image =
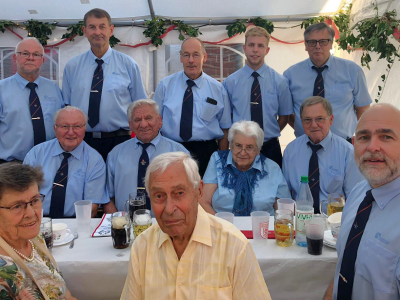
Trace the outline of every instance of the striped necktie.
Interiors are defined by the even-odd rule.
[[[64,210],[66,190],[68,181],[68,159],[71,155],[71,153],[63,152],[63,159],[54,179],[51,199],[49,216],[52,218],[64,218]],[[79,199],[74,199],[77,200]]]
[[[313,96],[319,96],[324,98],[324,82],[323,78],[322,73],[328,66],[324,65],[326,66],[319,67],[313,66],[312,69],[314,69],[318,74],[315,80],[314,87]]]
[[[89,119],[88,122],[93,129],[99,122],[100,107],[102,91],[103,83],[103,70],[102,65],[104,62],[103,60],[95,59],[98,65],[94,72],[94,76],[93,76],[90,94],[88,114]]]
[[[308,142],[308,144],[312,151],[312,154],[309,161],[309,185],[311,193],[313,197],[314,203],[314,213],[319,213],[319,194],[320,190],[319,177],[319,165],[317,152],[321,149],[324,148],[320,145],[315,145],[310,142]]]
[[[142,153],[139,159],[138,170],[137,183],[137,187],[145,187],[144,176],[145,178],[146,171],[149,164],[149,158],[148,154],[146,150],[152,143],[144,143],[138,142],[136,143],[142,146]],[[146,208],[150,210],[151,210],[151,207],[149,199],[145,190],[146,196]]]
[[[372,207],[372,202],[375,200],[372,194],[371,190],[366,192],[366,196],[359,206],[357,213],[349,234],[343,254],[341,266],[339,276],[338,288],[338,292],[337,299],[344,300],[352,300],[352,295],[353,288],[355,269],[355,264],[357,257],[358,248],[365,228],[369,218]]]
[[[260,85],[257,77],[260,75],[256,72],[253,72],[252,75],[254,79],[251,90],[251,98],[250,96],[251,102],[251,120],[255,122],[263,129],[263,118],[262,99]]]
[[[33,129],[34,139],[34,145],[36,145],[46,141],[46,134],[45,130],[43,114],[40,101],[35,89],[38,84],[31,82],[26,85],[30,90],[29,103],[30,107],[30,111]]]
[[[183,98],[182,109],[180,125],[180,136],[184,142],[186,142],[192,137],[193,109],[193,95],[192,88],[195,84],[195,82],[189,79],[187,81],[188,88],[186,90]]]

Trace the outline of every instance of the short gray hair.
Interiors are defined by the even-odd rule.
[[[334,29],[324,22],[319,22],[321,23],[318,23],[308,26],[304,33],[304,40],[307,41],[308,37],[312,32],[326,30],[328,31],[330,38],[330,39],[333,43],[335,37],[335,33]]]
[[[139,99],[141,100],[137,100],[130,104],[127,110],[128,121],[129,120],[130,122],[132,115],[133,111],[138,107],[145,105],[149,105],[152,106],[158,115],[160,114],[159,106],[158,105],[154,100],[150,99]]]
[[[195,160],[188,154],[184,152],[168,152],[157,156],[152,160],[147,169],[145,177],[145,186],[148,193],[150,195],[149,186],[149,180],[151,174],[158,171],[162,173],[171,165],[177,163],[182,163],[185,169],[188,180],[193,184],[194,189],[198,188],[201,181],[201,177],[200,177],[197,164]]]
[[[311,106],[316,104],[321,103],[328,114],[328,116],[331,116],[333,112],[332,106],[328,100],[322,97],[318,96],[313,96],[308,98],[302,103],[302,104],[300,108],[300,119],[302,116],[302,114],[305,107]]]
[[[200,42],[202,50],[202,53],[205,54],[206,52],[205,46],[203,42],[203,40],[202,42],[199,38],[195,37],[189,37],[185,39],[182,43],[181,47],[180,54],[182,54],[182,49],[185,42],[191,39],[194,39]]]
[[[239,133],[247,137],[254,137],[256,140],[256,142],[258,149],[261,149],[264,139],[264,132],[256,122],[252,121],[240,120],[242,121],[236,122],[234,123],[229,130],[228,135],[228,140],[230,145],[232,146],[234,141],[235,136],[238,132]]]
[[[20,163],[14,162],[8,162],[0,165],[0,201],[6,191],[12,191],[23,192],[29,189],[33,184],[37,184],[39,188],[43,184],[44,180],[42,169],[41,167],[33,167],[29,165],[24,165]]]
[[[37,42],[38,46],[39,44],[42,50],[42,54],[44,54],[44,50],[43,46],[37,38],[33,37],[27,37],[25,38],[18,43],[15,48],[15,54],[17,54],[19,45],[24,42],[28,40],[32,40],[36,42]]]
[[[59,115],[62,111],[69,111],[67,112],[74,111],[78,111],[82,113],[85,120],[85,124],[87,124],[88,120],[88,118],[86,114],[80,108],[73,106],[65,106],[65,107],[58,110],[54,113],[53,118],[53,122],[56,123],[56,121]]]

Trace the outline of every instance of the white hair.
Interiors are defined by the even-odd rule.
[[[127,110],[128,121],[129,120],[130,122],[132,115],[133,111],[139,106],[148,105],[152,106],[158,115],[160,114],[158,105],[154,100],[150,99],[139,99],[141,100],[137,100],[130,104]]]
[[[168,152],[157,156],[152,160],[147,169],[145,177],[145,184],[146,190],[150,195],[149,187],[149,183],[150,175],[155,172],[159,172],[163,173],[169,166],[175,163],[182,163],[185,169],[188,180],[193,184],[194,189],[198,188],[201,181],[201,177],[200,177],[197,164],[195,160],[188,154],[184,152]]]
[[[264,132],[256,122],[252,121],[240,120],[242,121],[235,122],[231,127],[229,130],[228,135],[228,140],[230,145],[232,146],[236,134],[239,133],[247,137],[254,137],[256,138],[256,142],[258,149],[261,149],[264,139]]]
[[[67,112],[73,111],[77,111],[81,112],[84,118],[85,122],[85,125],[88,121],[88,118],[86,114],[79,108],[74,106],[65,106],[65,107],[58,110],[54,113],[53,118],[53,122],[56,123],[56,121],[60,113],[60,112],[65,111],[69,111]]]
[[[36,42],[37,42],[38,46],[39,44],[42,50],[42,54],[44,54],[44,49],[42,45],[38,39],[34,37],[27,37],[25,38],[18,43],[15,48],[15,54],[17,54],[19,45],[24,42],[28,40],[32,40]]]

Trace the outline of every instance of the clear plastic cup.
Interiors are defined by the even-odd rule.
[[[234,214],[230,212],[219,212],[215,214],[215,216],[225,220],[233,224],[234,220]]]
[[[252,227],[253,233],[253,239],[257,241],[267,240],[268,238],[269,219],[270,215],[268,212],[262,211],[255,211],[251,212]]]

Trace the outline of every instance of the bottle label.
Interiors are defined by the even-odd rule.
[[[314,214],[313,211],[301,211],[297,210],[296,215],[296,230],[297,234],[301,234],[305,235],[306,233],[306,228],[308,224],[312,219]]]

